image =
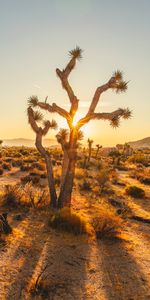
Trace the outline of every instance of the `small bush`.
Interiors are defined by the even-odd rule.
[[[75,172],[75,176],[77,179],[81,179],[85,177],[86,175],[87,177],[87,172],[84,170],[80,168],[76,168]]]
[[[0,167],[0,175],[3,175],[3,168]]]
[[[95,215],[92,220],[92,225],[93,227],[97,238],[110,237],[115,237],[120,233],[122,225],[122,221],[120,217],[116,215],[115,214],[113,211],[107,209],[103,209],[98,213],[100,214]]]
[[[31,184],[35,184],[35,185],[39,183],[40,179],[40,176],[38,175],[34,176],[26,175],[28,176],[21,177],[21,182],[24,184],[31,182],[33,183]]]
[[[65,231],[73,233],[76,235],[81,234],[86,232],[86,224],[84,218],[82,217],[78,214],[72,211],[68,208],[63,208],[54,215],[51,217],[50,224],[51,227],[56,229]]]
[[[91,182],[87,180],[84,180],[82,184],[79,185],[80,189],[80,190],[87,191],[91,191],[92,189]]]
[[[24,164],[20,166],[20,171],[25,172],[30,170],[31,168],[32,167],[28,164]]]
[[[5,188],[5,192],[3,198],[3,205],[6,206],[13,207],[11,206],[15,207],[17,206],[19,201],[20,201],[21,195],[21,190],[19,186],[17,185],[13,186],[9,185],[6,185]]]
[[[48,205],[48,194],[46,190],[42,190],[36,187],[32,186],[32,184],[31,183],[27,183],[27,184],[23,186],[18,184],[13,186],[12,185],[8,185],[5,187],[5,191],[4,195],[2,199],[3,206],[16,208],[17,206],[38,207],[43,207]]]
[[[100,170],[100,171],[96,178],[99,185],[101,189],[101,192],[103,192],[103,190],[107,183],[109,179],[108,169],[107,171],[107,169],[104,169]]]
[[[7,171],[11,170],[11,164],[10,163],[6,163],[6,162],[2,164],[2,166],[4,170],[9,170]]]
[[[126,194],[132,197],[137,198],[144,198],[145,196],[145,192],[142,188],[135,186],[130,186],[125,189]]]

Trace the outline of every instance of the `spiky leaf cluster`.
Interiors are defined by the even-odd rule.
[[[113,74],[113,78],[114,77],[116,81],[121,81],[123,79],[123,75],[121,71],[120,70],[116,70]]]
[[[69,50],[69,54],[70,56],[79,60],[82,58],[82,53],[83,51],[80,47],[76,46],[76,48],[70,51]]]
[[[123,117],[124,119],[128,119],[132,117],[132,112],[127,108],[125,109],[124,109],[123,113]]]
[[[38,101],[39,101],[37,96],[34,95],[32,96],[28,99],[28,106],[32,107],[36,107],[38,105]]]
[[[33,111],[33,117],[36,122],[41,122],[43,119],[43,114],[39,111]]]
[[[83,140],[84,136],[83,132],[80,130],[78,132],[78,138],[77,136],[78,141],[79,141]]]
[[[54,120],[53,119],[50,123],[50,128],[53,129],[57,129],[58,127],[58,125],[56,121]]]
[[[115,117],[111,119],[113,120],[110,121],[110,125],[114,128],[115,128],[119,127],[120,123],[119,117]]]
[[[66,129],[61,128],[57,135],[56,136],[58,143],[61,143],[63,140],[63,142],[67,142],[69,134],[68,130]]]
[[[111,88],[117,92],[115,93],[124,92],[127,90],[128,86],[128,82],[127,82],[123,80],[123,76],[121,71],[118,70],[114,72],[112,77],[111,78],[109,82],[110,88]]]

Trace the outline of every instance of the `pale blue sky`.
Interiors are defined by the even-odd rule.
[[[107,122],[97,121],[89,124],[85,133],[85,138],[91,137],[104,145],[111,145],[150,136],[150,111],[149,90],[150,56],[150,0],[144,0],[109,0],[105,1],[99,0],[59,0],[53,1],[49,0],[0,0],[0,39],[1,43],[0,50],[0,80],[1,84],[0,93],[0,139],[20,137],[33,138],[34,134],[27,123],[26,112],[26,101],[30,95],[38,95],[42,100],[49,94],[49,102],[55,102],[67,108],[68,100],[65,92],[55,74],[55,67],[63,68],[68,60],[68,51],[78,45],[84,50],[82,61],[78,63],[76,68],[71,75],[70,80],[77,95],[81,100],[80,114],[86,112],[87,106],[97,86],[108,80],[114,70],[121,69],[124,73],[125,80],[130,80],[128,93],[116,95],[112,92],[107,92],[102,98],[97,111],[110,111],[119,107],[130,107],[133,112],[133,118],[128,121],[122,121],[120,128],[116,130],[112,129]],[[63,125],[62,119],[59,126]],[[49,117],[56,118],[55,115]],[[48,133],[47,137],[52,136]]]

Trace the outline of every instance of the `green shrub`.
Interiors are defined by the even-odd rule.
[[[56,229],[65,231],[73,233],[76,235],[81,234],[86,232],[86,223],[83,217],[82,217],[78,214],[74,212],[68,208],[63,208],[51,217],[50,224],[51,227]]]
[[[137,198],[144,198],[145,196],[145,192],[142,188],[135,186],[130,186],[125,189],[126,194],[132,197]]]

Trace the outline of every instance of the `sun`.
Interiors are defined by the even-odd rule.
[[[68,128],[68,126],[67,122],[64,118],[61,118],[57,119],[57,120],[59,128]],[[86,124],[80,129],[82,130],[86,137],[87,136],[91,134],[90,130],[91,132],[90,128],[90,126],[91,128],[90,123]],[[83,113],[77,112],[74,117],[72,125],[75,126],[76,126],[77,122],[82,118],[84,117]]]

